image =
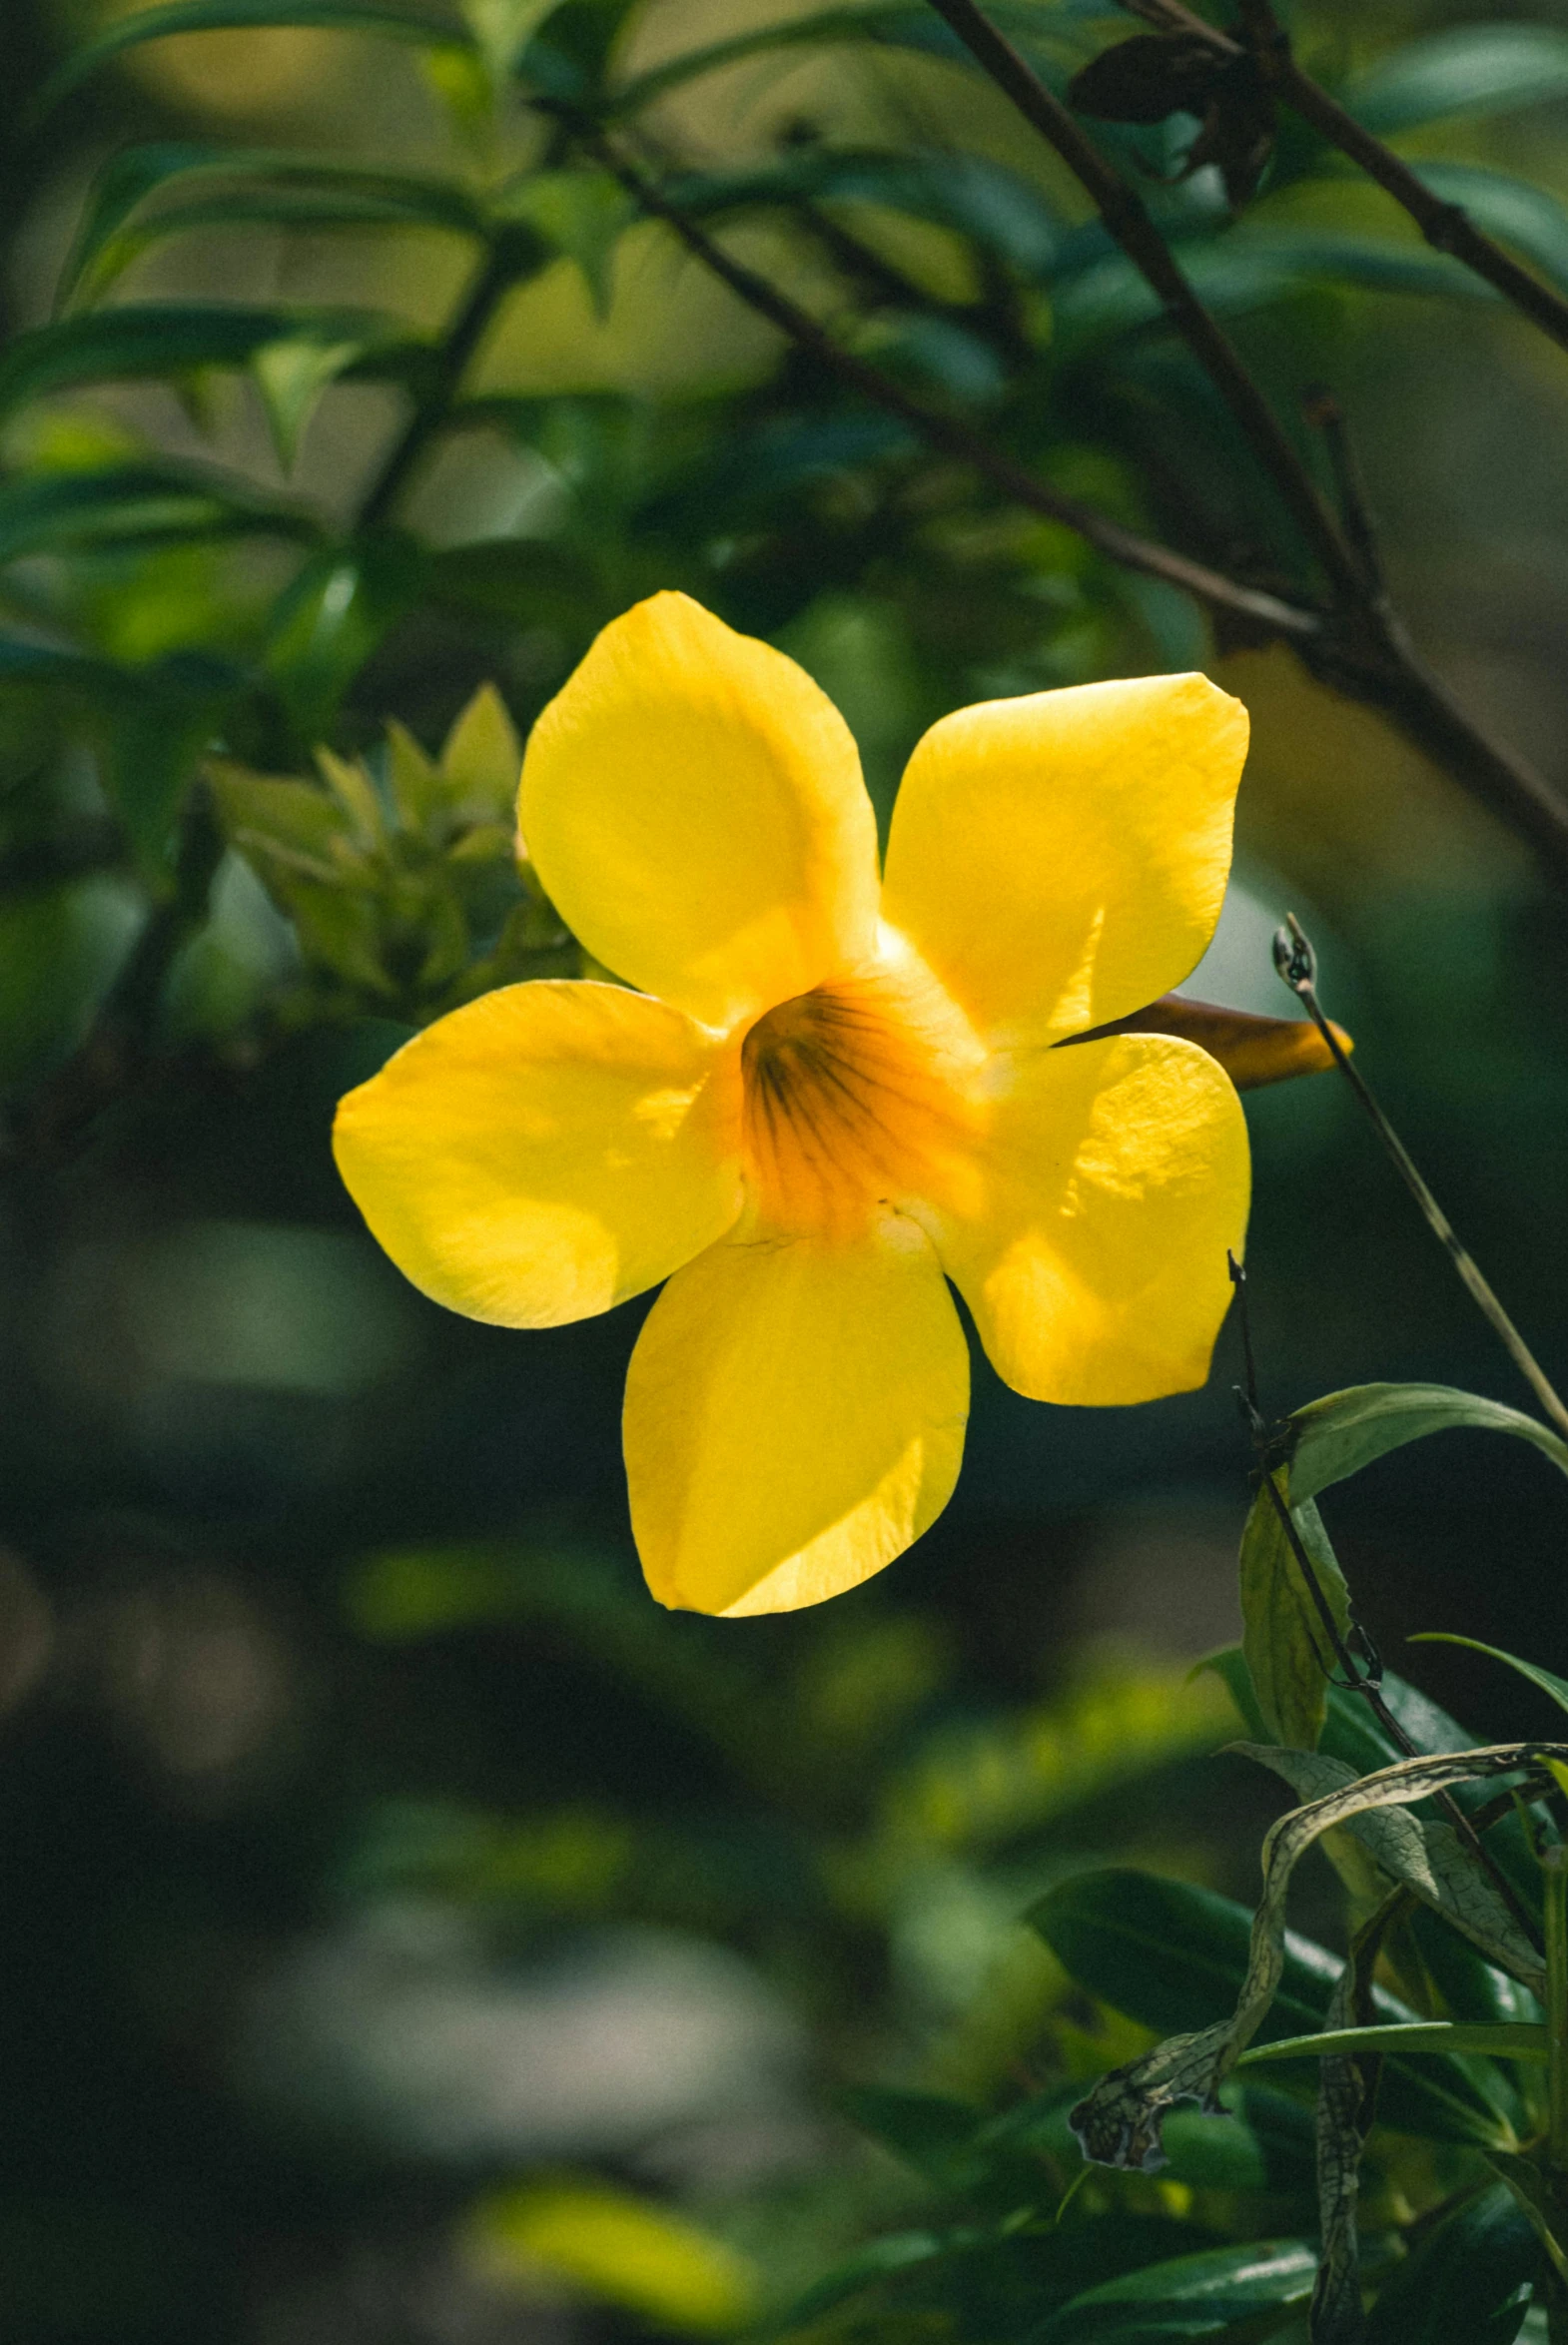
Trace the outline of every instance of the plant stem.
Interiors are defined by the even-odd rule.
[[[1363,1698],[1391,1742],[1408,1758],[1422,1755],[1393,1713],[1376,1679],[1362,1670],[1343,1639],[1287,1502],[1269,1468],[1265,1464],[1262,1477],[1285,1539],[1344,1676],[1345,1689]],[[1479,1832],[1449,1790],[1435,1795],[1459,1838],[1488,1877],[1526,1939],[1535,1944],[1535,1929],[1519,1898],[1484,1845]]]
[[[1103,157],[1069,110],[971,0],[929,0],[992,81],[1054,149],[1093,200],[1107,229],[1153,290],[1229,408],[1245,440],[1285,506],[1338,599],[1355,604],[1364,598],[1365,584],[1352,551],[1301,460],[1227,337],[1199,301],[1138,194]]]
[[[1445,1214],[1371,1091],[1345,1051],[1317,999],[1315,953],[1294,915],[1287,915],[1287,926],[1275,936],[1274,957],[1280,976],[1305,1007],[1382,1144],[1466,1287],[1558,1431],[1568,1439],[1568,1409]]]
[[[430,382],[364,497],[359,518],[361,528],[377,527],[390,519],[399,497],[431,441],[446,422],[457,399],[461,382],[501,299],[520,273],[518,257],[506,238],[498,236],[489,248],[439,345]]]
[[[1213,384],[1331,586],[1336,611],[1318,634],[1319,652],[1302,648],[1309,668],[1324,681],[1389,713],[1402,729],[1531,842],[1559,884],[1568,884],[1568,807],[1526,763],[1484,736],[1419,659],[1377,580],[1321,500],[1307,470],[1230,342],[1197,298],[1140,197],[1105,160],[1071,113],[971,0],[929,0],[996,85],[1050,144],[1094,201],[1108,230],[1162,302],[1173,324]],[[1150,0],[1138,10],[1147,15],[1166,0]],[[1194,16],[1190,26],[1212,33]]]
[[[1227,609],[1291,640],[1312,638],[1324,624],[1322,613],[1243,584],[1132,530],[1071,494],[1055,488],[952,416],[917,399],[891,377],[842,348],[811,316],[759,275],[724,251],[628,159],[596,132],[584,129],[580,143],[609,169],[650,215],[666,222],[692,255],[758,313],[850,387],[911,425],[927,443],[968,463],[1022,505],[1064,523],[1120,564],[1173,584],[1212,607]]]
[[[1547,2155],[1550,2166],[1558,2174],[1568,2173],[1568,1851],[1559,1842],[1540,1854],[1544,1883],[1545,1950],[1547,1973],[1546,2017],[1548,2032],[1548,2116]]]
[[[1264,86],[1386,191],[1416,224],[1428,244],[1455,259],[1483,279],[1559,346],[1568,349],[1568,304],[1471,222],[1463,208],[1434,196],[1410,165],[1364,128],[1294,60],[1288,35],[1276,18],[1270,0],[1239,0],[1245,45],[1211,25],[1177,0],[1121,0],[1131,12],[1160,27],[1203,39],[1221,56],[1252,55]]]

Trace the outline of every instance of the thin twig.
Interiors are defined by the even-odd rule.
[[[1069,526],[1113,560],[1177,587],[1211,607],[1226,609],[1290,640],[1310,640],[1324,624],[1321,612],[1248,586],[1140,534],[1046,481],[949,414],[916,398],[891,377],[843,348],[816,320],[766,280],[725,251],[631,161],[594,130],[584,128],[579,138],[651,216],[664,220],[691,253],[754,310],[851,388],[908,423],[930,445],[969,464],[1021,504]]]
[[[1386,191],[1414,222],[1429,245],[1460,262],[1486,282],[1559,346],[1568,349],[1568,304],[1473,223],[1462,206],[1437,198],[1407,163],[1368,131],[1295,62],[1288,36],[1267,0],[1239,0],[1244,45],[1215,27],[1177,0],[1121,0],[1130,12],[1157,26],[1202,39],[1221,56],[1252,55],[1263,85]]]
[[[1065,106],[971,0],[929,1],[994,82],[1067,164],[1096,204],[1109,231],[1161,300],[1175,326],[1227,404],[1250,448],[1289,511],[1334,591],[1334,621],[1301,648],[1311,672],[1350,695],[1379,708],[1533,845],[1560,885],[1568,882],[1568,807],[1527,763],[1483,734],[1418,658],[1400,620],[1323,503],[1301,458],[1283,432],[1231,344],[1199,301],[1138,194],[1105,160]]]
[[[1153,290],[1229,408],[1249,447],[1292,517],[1308,549],[1340,599],[1353,604],[1364,600],[1365,586],[1354,557],[1304,465],[1227,337],[1200,302],[1137,192],[1109,165],[1069,110],[971,0],[929,0],[993,82],[1055,150],[1093,200],[1107,229]]]
[[[1528,1347],[1501,1302],[1464,1245],[1322,1010],[1316,993],[1316,955],[1293,913],[1274,939],[1274,959],[1281,978],[1304,1006],[1323,1037],[1338,1067],[1429,1224],[1448,1253],[1459,1276],[1558,1431],[1568,1438],[1568,1409]]]
[[[362,529],[387,521],[428,446],[447,421],[459,393],[461,382],[501,299],[519,276],[518,258],[503,235],[490,246],[439,346],[432,380],[415,402],[412,412],[363,499],[359,518]]]

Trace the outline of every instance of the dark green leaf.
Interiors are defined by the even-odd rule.
[[[1495,1401],[1446,1386],[1414,1383],[1381,1383],[1347,1388],[1292,1413],[1291,1486],[1297,1500],[1310,1497],[1402,1445],[1439,1431],[1473,1429],[1509,1433],[1530,1442],[1568,1474],[1568,1444],[1531,1416]]]
[[[930,2093],[864,2087],[851,2089],[839,2097],[846,2114],[865,2131],[874,2135],[914,2170],[941,2188],[959,2186],[973,2169],[972,2147],[981,2123],[981,2113],[967,2103]]]
[[[1513,2345],[1528,2305],[1530,2280],[1539,2254],[1535,2229],[1505,2184],[1498,2182],[1444,2216],[1382,2290],[1366,2325],[1366,2345]]]
[[[1039,2331],[1040,2345],[1132,2345],[1133,2339],[1194,2338],[1221,2333],[1225,2329],[1309,2297],[1316,2274],[1317,2256],[1305,2241],[1292,2240],[1227,2247],[1173,2259],[1115,2279],[1078,2295]]]
[[[936,2230],[920,2230],[891,2234],[871,2242],[838,2263],[764,2326],[762,2334],[804,2327],[845,2300],[886,2279],[930,2263],[949,2252],[952,2243],[948,2235]]]
[[[100,471],[32,474],[0,485],[0,563],[35,554],[218,537],[255,532],[314,539],[321,531],[309,514],[255,494],[247,485],[198,468],[160,461],[121,465]]]
[[[1239,1564],[1239,1589],[1243,1626],[1242,1648],[1259,1711],[1273,1742],[1308,1752],[1315,1751],[1325,1718],[1328,1678],[1334,1667],[1334,1653],[1268,1488],[1262,1487],[1255,1496],[1243,1534]],[[1279,1469],[1274,1477],[1341,1638],[1349,1631],[1350,1606],[1347,1588],[1315,1505],[1308,1499],[1290,1503],[1288,1471]]]
[[[132,47],[161,38],[209,30],[280,28],[334,29],[386,37],[431,49],[473,51],[476,46],[470,33],[459,23],[414,5],[395,5],[392,0],[171,0],[168,5],[150,7],[120,16],[66,59],[41,90],[36,107],[43,114],[107,62]]]
[[[272,345],[305,345],[338,353],[337,372],[381,349],[403,343],[404,329],[385,315],[360,311],[269,308],[207,304],[130,305],[61,319],[17,336],[0,359],[0,414],[34,399],[93,383],[152,378],[170,380],[204,368],[245,368]]]
[[[1244,1907],[1193,1886],[1117,1868],[1075,1876],[1047,1894],[1026,1916],[1081,1986],[1161,2034],[1209,2024],[1226,2016],[1236,2001],[1246,1970],[1253,1919]],[[1385,2063],[1380,2110],[1388,2124],[1432,2138],[1477,2142],[1496,2139],[1497,2116],[1473,2079],[1455,2060],[1415,2062],[1393,2057]],[[1342,1966],[1335,1955],[1290,1932],[1280,1986],[1254,2040],[1262,2043],[1318,2030]],[[1374,2004],[1380,2021],[1413,2020],[1417,2015],[1382,1988],[1373,1988]]]
[[[1488,2153],[1488,2160],[1504,2181],[1545,2248],[1559,2280],[1568,2280],[1568,2207],[1563,2204],[1559,2179],[1529,2157],[1497,2150]]]
[[[463,188],[451,180],[409,175],[270,150],[228,149],[165,142],[129,149],[111,159],[94,183],[77,239],[62,275],[58,297],[61,307],[94,302],[136,257],[169,236],[207,227],[421,227],[471,235],[483,233],[479,209]],[[192,199],[137,216],[149,197],[170,191]]]
[[[1403,46],[1354,79],[1340,94],[1344,105],[1366,129],[1385,136],[1451,115],[1477,115],[1547,102],[1568,95],[1568,34],[1544,24],[1493,23],[1459,26]]]

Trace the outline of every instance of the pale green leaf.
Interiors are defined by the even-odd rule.
[[[1403,45],[1353,80],[1340,93],[1341,101],[1364,127],[1382,137],[1449,116],[1474,116],[1548,102],[1568,96],[1568,33],[1546,24],[1495,22],[1458,26]]]
[[[1268,1734],[1279,1744],[1310,1752],[1315,1750],[1326,1714],[1327,1684],[1336,1657],[1267,1487],[1257,1490],[1241,1540],[1239,1588],[1243,1628],[1242,1647],[1256,1700]],[[1349,1593],[1315,1505],[1310,1499],[1290,1504],[1288,1471],[1281,1469],[1274,1476],[1341,1638],[1350,1630]]]
[[[493,682],[480,686],[454,721],[442,748],[440,767],[450,797],[453,816],[459,821],[477,823],[503,822],[511,825],[520,775],[521,747],[502,698]]]
[[[1548,2032],[1545,2023],[1414,2021],[1330,2029],[1251,2045],[1238,2057],[1238,2068],[1283,2059],[1295,2060],[1340,2054],[1435,2053],[1544,2061],[1548,2058]]]

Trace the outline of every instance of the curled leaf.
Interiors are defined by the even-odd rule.
[[[1289,1880],[1300,1857],[1324,1832],[1370,1812],[1407,1807],[1453,1785],[1517,1773],[1552,1759],[1568,1758],[1568,1744],[1509,1744],[1466,1752],[1412,1759],[1342,1786],[1277,1820],[1263,1844],[1263,1894],[1253,1922],[1247,1967],[1237,2005],[1230,2017],[1195,2032],[1171,2037],[1144,2056],[1106,2075],[1070,2117],[1087,2157],[1101,2163],[1155,2170],[1164,2159],[1160,2129],[1166,2112],[1179,2100],[1191,2098],[1210,2111],[1218,2106],[1217,2089],[1267,2014],[1284,1970],[1285,1911]]]

